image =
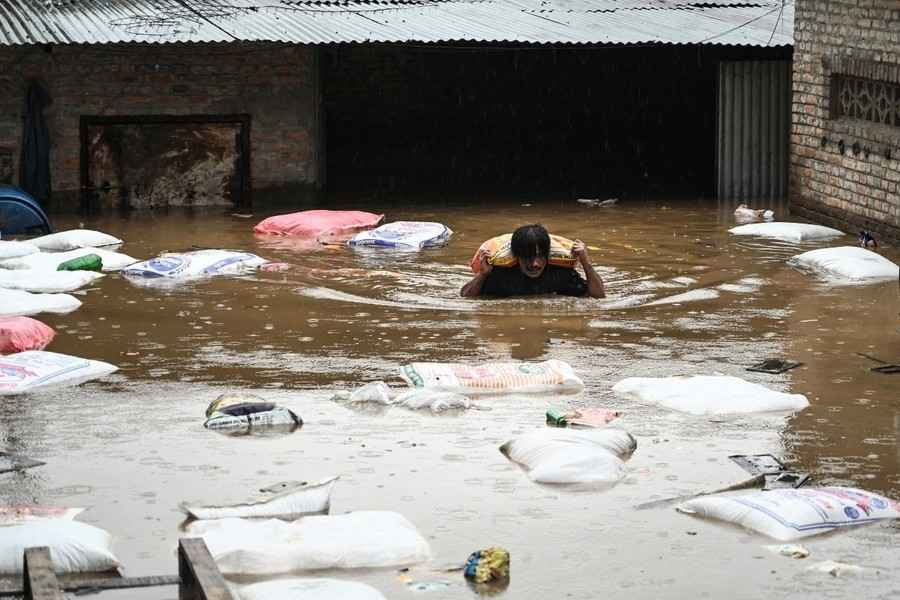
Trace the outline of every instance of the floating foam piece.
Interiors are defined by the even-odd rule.
[[[136,263],[136,259],[125,254],[97,248],[80,248],[64,252],[42,252],[15,259],[7,260],[0,262],[0,268],[11,269],[29,269],[51,271],[56,271],[59,265],[70,260],[92,254],[98,255],[102,261],[102,270],[106,272],[118,271],[131,264]]]
[[[43,312],[65,314],[73,311],[80,307],[83,302],[68,294],[34,294],[23,291],[0,288],[0,317],[32,315]]]
[[[375,227],[383,220],[385,216],[362,211],[308,210],[288,214],[272,216],[255,225],[254,232],[262,234],[291,235],[313,237],[328,235],[337,236]]]
[[[638,377],[624,379],[613,386],[612,390],[618,397],[696,415],[710,415],[780,411],[799,411],[810,405],[806,397],[800,394],[781,393],[736,377],[728,376],[673,376],[675,377],[652,378]]]
[[[56,293],[72,291],[76,290],[103,277],[101,273],[90,271],[55,271],[28,269],[18,270],[0,269],[0,288],[18,290],[36,293]]]
[[[406,221],[398,221],[379,226],[374,229],[361,232],[355,235],[348,243],[352,246],[368,246],[412,250],[442,246],[446,244],[453,232],[443,224],[432,222]]]
[[[30,255],[41,251],[40,249],[32,244],[27,242],[16,241],[0,240],[0,261],[8,259],[18,258]]]
[[[400,376],[412,387],[455,392],[463,394],[567,393],[579,393],[585,386],[569,364],[558,360],[550,360],[538,363],[487,363],[476,366],[454,363],[414,363],[400,367]]]
[[[3,528],[0,537],[0,574],[21,574],[23,570],[23,559],[25,548],[45,546],[49,549],[55,573],[95,572],[106,571],[118,567],[120,563],[110,549],[111,536],[104,530],[81,522],[62,519],[41,519]]]
[[[6,318],[0,318],[0,354],[6,354],[34,350],[41,350],[49,344],[55,336],[55,331],[44,323],[24,316]]]
[[[857,283],[884,280],[897,280],[900,276],[900,266],[874,252],[861,247],[845,246],[833,248],[825,248],[811,251],[791,257],[788,261],[789,265],[816,273],[827,279],[839,282],[843,279],[849,283]]]
[[[679,505],[676,509],[682,512],[732,523],[784,542],[791,541],[844,528],[883,520],[900,518],[900,505],[897,501],[859,489],[842,487],[823,487],[817,488],[780,489],[735,496],[705,496],[689,500]]]
[[[628,457],[636,448],[636,442],[628,432],[615,428],[588,430],[577,430],[554,428],[544,428],[518,437],[501,446],[501,451],[511,460],[522,465],[528,472],[530,478],[536,482],[568,484],[579,483],[583,484],[614,483],[622,479],[626,472],[623,459]]]
[[[410,522],[398,513],[385,511],[358,511],[334,516],[307,516],[291,523],[278,520],[255,521],[240,519],[223,519],[196,521],[188,525],[187,532],[191,537],[202,537],[220,569],[226,575],[249,574],[277,574],[300,570],[340,568],[371,568],[399,566],[419,563],[430,559],[430,550],[427,542]]]
[[[206,249],[183,253],[167,253],[152,259],[134,264],[122,270],[122,274],[132,281],[146,281],[162,283],[210,277],[221,275],[238,275],[251,272],[266,264],[267,260],[251,253],[227,250]]]
[[[117,370],[115,366],[101,361],[91,360],[63,354],[43,351],[27,351],[11,355],[0,357],[0,395],[12,395],[26,393],[38,388],[61,385],[72,385],[105,376]]]
[[[774,222],[748,224],[735,227],[728,230],[733,235],[750,235],[777,239],[796,242],[827,239],[846,235],[838,230],[820,225],[801,223]]]
[[[123,240],[102,232],[85,229],[75,229],[55,233],[32,239],[28,242],[44,251],[66,251],[81,248],[86,248],[121,245]]]
[[[365,584],[355,582],[321,578],[290,578],[253,584],[243,587],[239,591],[240,600],[385,600],[384,596],[377,590]]]

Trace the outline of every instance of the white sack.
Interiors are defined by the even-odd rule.
[[[455,392],[463,394],[568,393],[577,393],[583,390],[583,381],[577,377],[569,364],[558,360],[549,360],[541,363],[487,363],[476,366],[454,363],[414,363],[400,367],[400,376],[412,387]]]
[[[352,391],[346,399],[351,403],[364,403],[373,402],[378,404],[387,405],[392,404],[392,393],[389,387],[383,382],[379,381],[366,384]]]
[[[396,404],[412,410],[417,410],[425,408],[429,408],[432,412],[437,413],[450,409],[466,409],[470,408],[470,402],[465,396],[452,392],[437,391],[426,389],[415,389],[398,395],[394,400]]]
[[[73,385],[108,375],[118,368],[108,363],[58,353],[43,351],[28,351],[0,357],[0,396],[26,393],[40,387],[60,385]]]
[[[383,511],[359,511],[335,516],[307,516],[291,523],[278,520],[255,521],[239,519],[223,519],[207,521],[197,521],[187,526],[187,534],[202,537],[222,572],[227,575],[248,574],[276,574],[299,570],[339,568],[366,568],[399,566],[419,563],[430,559],[430,550],[428,544],[411,523],[398,513]]]
[[[882,496],[854,488],[836,487],[780,489],[736,496],[707,496],[693,499],[679,505],[677,509],[682,512],[729,522],[768,536],[780,541],[790,541],[823,533],[846,527],[874,522],[879,520],[900,518],[900,503]]]
[[[40,252],[40,249],[32,244],[27,242],[0,240],[0,261],[8,259],[17,258]]]
[[[348,243],[352,246],[366,246],[412,250],[442,246],[446,244],[453,232],[443,224],[432,222],[406,221],[398,221],[379,226],[374,229],[358,232]]]
[[[676,376],[660,378],[626,378],[613,386],[612,390],[618,397],[646,404],[662,406],[674,410],[696,415],[738,414],[777,411],[800,411],[809,405],[807,398],[800,394],[781,393],[736,377],[728,376]]]
[[[99,231],[83,229],[74,229],[47,235],[29,240],[29,242],[43,251],[59,252],[81,248],[85,248],[120,245],[123,240]]]
[[[25,270],[12,270],[0,269],[0,288],[19,290],[36,293],[51,293],[66,292],[76,290],[102,277],[102,274],[91,271],[63,271]]]
[[[290,578],[253,584],[242,587],[239,591],[240,600],[385,600],[384,596],[377,590],[367,585],[356,582],[320,578],[312,579]]]
[[[766,222],[742,225],[729,229],[729,232],[735,235],[750,235],[796,242],[827,239],[846,235],[838,230],[820,225],[801,223],[775,222]]]
[[[49,547],[55,573],[95,572],[106,571],[118,567],[120,563],[110,549],[110,536],[106,531],[84,523],[62,519],[42,519],[0,529],[0,574],[21,574],[23,570],[23,555],[26,548],[44,546]]]
[[[842,247],[818,249],[791,257],[788,261],[788,265],[813,272],[831,280],[846,280],[850,283],[862,282],[872,280],[897,280],[900,276],[900,266],[876,253],[861,247],[846,246]]]
[[[332,490],[338,477],[332,477],[328,479],[296,487],[261,500],[247,503],[221,506],[206,506],[184,503],[180,506],[184,512],[196,519],[249,518],[283,518],[325,512],[329,510]]]
[[[252,272],[269,261],[249,252],[209,249],[182,253],[167,253],[155,258],[132,265],[123,270],[123,274],[134,282],[161,283],[209,277],[219,275],[238,275]]]
[[[577,430],[558,428],[542,428],[516,438],[501,446],[501,451],[511,460],[523,466],[533,481],[544,483],[584,483],[588,484],[617,482],[626,475],[624,460],[636,449],[636,441],[628,432],[615,428],[588,430]]]
[[[301,420],[292,410],[282,407],[277,407],[271,410],[236,416],[220,413],[216,413],[204,422],[204,427],[213,430],[248,429],[281,426],[298,426],[302,424]]]
[[[80,248],[64,252],[42,252],[15,259],[0,262],[0,268],[11,269],[30,269],[50,271],[56,272],[59,265],[73,259],[92,254],[100,256],[102,263],[102,270],[105,272],[118,271],[138,260],[125,254],[96,248]]]
[[[25,291],[4,289],[0,287],[0,317],[15,316],[25,316],[45,312],[63,314],[71,312],[80,307],[82,302],[78,299],[68,294],[33,294]]]

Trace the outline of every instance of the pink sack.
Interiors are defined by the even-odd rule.
[[[254,229],[255,233],[283,235],[294,235],[316,237],[326,234],[331,236],[351,233],[361,230],[376,227],[384,218],[384,216],[362,211],[309,210],[293,213],[273,216],[265,219],[256,225]]]
[[[41,322],[28,317],[19,316],[8,318],[0,318],[0,354],[7,354],[31,350],[41,350],[47,346],[55,336],[55,331]]]

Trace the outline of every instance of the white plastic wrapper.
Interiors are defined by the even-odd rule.
[[[102,261],[102,271],[107,272],[118,271],[131,264],[137,262],[136,259],[125,254],[96,248],[81,248],[64,252],[42,252],[15,259],[7,260],[0,262],[0,268],[11,269],[30,269],[56,272],[59,265],[70,260],[92,254],[98,255]]]
[[[398,221],[383,225],[371,230],[367,230],[356,234],[348,243],[352,246],[363,246],[389,248],[408,250],[415,250],[446,245],[453,232],[443,224],[432,222],[404,221]]]
[[[846,235],[838,230],[820,225],[801,223],[775,222],[765,222],[742,225],[729,229],[729,232],[735,235],[747,235],[778,239],[788,241],[797,242],[828,239]]]
[[[16,270],[0,269],[0,288],[18,290],[36,293],[56,293],[74,291],[103,277],[101,273],[89,271],[56,271],[34,270]]]
[[[332,477],[328,479],[296,487],[283,492],[257,501],[239,504],[218,506],[205,506],[186,503],[181,504],[182,510],[190,516],[196,519],[249,518],[280,518],[297,517],[301,515],[328,512],[330,505],[330,499],[334,485],[339,477]]]
[[[199,250],[185,253],[168,253],[149,260],[134,264],[123,270],[123,275],[136,283],[161,283],[190,280],[222,275],[237,275],[249,273],[266,264],[268,261],[252,253],[227,250]]]
[[[0,529],[0,574],[21,574],[23,570],[23,557],[25,548],[45,546],[49,548],[52,562],[56,573],[100,572],[116,568],[121,564],[110,549],[111,536],[104,530],[81,522],[62,519],[42,519]]]
[[[507,442],[500,449],[509,459],[523,466],[533,481],[544,483],[571,484],[613,484],[625,477],[626,469],[623,460],[629,457],[636,448],[636,441],[628,432],[615,428],[587,430],[577,430],[557,428],[546,428],[536,430]]]
[[[400,367],[400,376],[412,387],[455,392],[467,395],[476,394],[577,393],[583,390],[583,381],[576,375],[569,364],[558,360],[549,360],[541,363],[487,363],[476,366],[454,363],[414,363]]]
[[[71,312],[79,308],[83,302],[69,294],[34,294],[24,291],[0,288],[0,317],[33,315],[44,312],[62,314]]]
[[[384,596],[377,590],[367,585],[356,582],[319,578],[291,578],[253,584],[240,588],[239,593],[240,600],[385,600]]]
[[[202,537],[219,567],[227,575],[250,574],[277,574],[300,570],[340,568],[369,568],[411,565],[430,559],[430,550],[426,541],[409,521],[398,513],[385,511],[359,511],[335,516],[307,516],[291,523],[278,520],[255,521],[240,519],[224,519],[194,522],[188,525],[187,532],[190,537]]]
[[[0,396],[26,393],[39,388],[62,385],[73,385],[105,376],[117,370],[115,366],[108,363],[58,353],[43,351],[28,351],[0,357]]]
[[[730,376],[675,376],[660,378],[648,378],[640,377],[624,379],[613,386],[612,390],[618,397],[700,416],[705,415],[738,414],[779,411],[799,411],[810,405],[806,397],[800,394],[789,394],[775,391],[739,378]]]
[[[826,248],[811,251],[791,257],[788,261],[789,265],[818,274],[825,279],[837,283],[861,283],[900,279],[900,266],[876,253],[861,247],[845,246],[844,247]]]
[[[51,234],[29,240],[30,243],[44,251],[59,252],[82,248],[91,248],[122,245],[123,240],[102,232],[84,229],[75,229]]]
[[[791,541],[843,528],[875,522],[881,520],[900,518],[900,505],[897,501],[859,489],[840,487],[781,489],[734,496],[719,495],[699,497],[680,504],[677,509],[682,512],[735,524],[783,542]]]
[[[41,252],[39,248],[30,243],[26,242],[6,240],[0,240],[0,261],[8,259],[18,258],[39,252]]]

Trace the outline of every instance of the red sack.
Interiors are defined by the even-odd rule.
[[[376,227],[384,218],[384,216],[362,211],[309,210],[293,213],[273,216],[263,220],[255,226],[254,231],[261,234],[292,235],[318,237],[324,234],[334,235],[347,234],[361,230]]]
[[[41,350],[47,346],[55,336],[55,331],[41,322],[28,317],[19,316],[8,318],[0,318],[0,354],[8,354],[31,350]]]

